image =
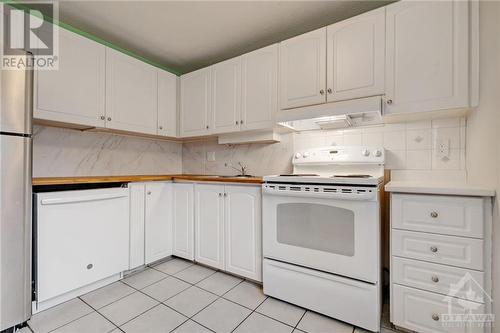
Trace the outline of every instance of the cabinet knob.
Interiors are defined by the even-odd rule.
[[[163,126],[159,126],[159,129],[162,130],[163,128]]]
[[[431,277],[431,279],[434,283],[438,283],[439,281],[439,280],[438,276],[435,275]]]
[[[240,124],[243,124],[245,122],[242,120],[241,119]]]
[[[103,115],[101,116],[100,117],[101,120],[105,120],[105,116]]]
[[[225,196],[223,197],[227,197],[227,193],[222,194]]]
[[[330,88],[327,89],[328,94],[332,94],[332,89]]]
[[[321,96],[322,95],[324,95],[324,91],[322,88],[320,91]]]
[[[151,191],[147,191],[147,195],[151,195],[153,193]]]
[[[209,129],[209,125],[206,125],[206,129]]]
[[[239,123],[239,121],[234,122],[236,123],[237,126]]]
[[[93,264],[89,264],[86,266],[87,270],[89,270],[93,268]]]
[[[430,213],[430,216],[433,218],[437,218],[438,217],[438,213],[434,211]]]
[[[439,249],[435,246],[431,246],[430,249],[431,252],[436,253],[438,250]]]
[[[222,195],[222,193],[218,193],[218,196],[221,197]]]
[[[434,321],[439,321],[440,318],[438,314],[434,314],[433,313],[432,318]]]
[[[393,103],[392,99],[388,99],[386,103],[390,105]]]
[[[107,121],[111,121],[112,119],[113,118],[109,117],[108,116]]]

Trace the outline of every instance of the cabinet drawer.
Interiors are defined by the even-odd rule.
[[[393,228],[436,233],[441,234],[481,238],[483,237],[484,214],[483,199],[479,198],[442,196],[392,194],[392,214],[391,219]]]
[[[394,284],[393,289],[392,319],[394,325],[407,329],[423,333],[432,332],[450,332],[457,333],[480,332],[485,332],[485,328],[473,327],[468,327],[462,323],[453,323],[445,322],[446,316],[449,312],[449,305],[452,314],[465,314],[466,309],[471,309],[472,314],[481,314],[485,312],[485,308],[483,304],[451,298],[450,302],[442,295],[419,290]]]
[[[392,246],[392,254],[399,257],[418,259],[443,264],[479,270],[483,270],[483,241],[478,239],[466,238],[407,231],[393,229],[391,242]]]
[[[401,258],[397,257],[393,257],[392,262],[392,278],[394,283],[426,290],[446,295],[450,292],[451,285],[464,282],[463,288],[459,289],[455,295],[457,297],[477,302],[484,303],[484,299],[482,289],[484,289],[484,273],[476,271],[463,269],[454,267]],[[475,291],[474,295],[466,292],[470,290]]]

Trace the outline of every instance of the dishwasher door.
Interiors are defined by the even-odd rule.
[[[122,272],[128,269],[129,243],[129,192],[127,188],[109,188],[107,189],[81,190],[57,192],[37,193],[35,197],[36,203],[36,276],[37,302],[43,302],[53,298]]]

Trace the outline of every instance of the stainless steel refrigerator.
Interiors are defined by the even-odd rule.
[[[31,202],[32,190],[31,168],[32,158],[32,102],[33,70],[0,70],[0,331],[11,328],[26,321],[31,315],[31,252],[32,206]],[[22,52],[21,57],[31,58],[30,54]]]

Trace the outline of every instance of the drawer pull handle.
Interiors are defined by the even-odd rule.
[[[431,252],[436,253],[438,250],[439,249],[435,246],[431,246],[430,249]]]
[[[438,276],[432,276],[432,278],[431,278],[434,283],[438,283],[439,281],[439,280]]]
[[[434,321],[439,321],[440,318],[438,314],[434,314],[433,313],[432,318]]]
[[[438,217],[438,213],[434,211],[430,213],[430,216],[433,218],[437,218]]]
[[[87,270],[89,270],[93,268],[93,264],[89,264],[86,266]]]

